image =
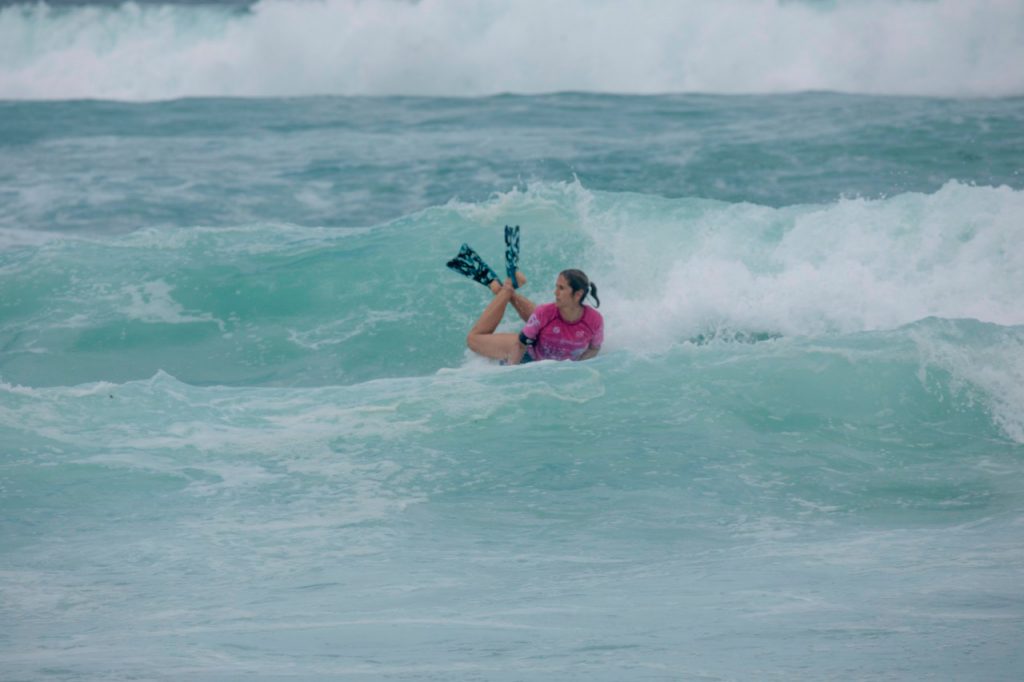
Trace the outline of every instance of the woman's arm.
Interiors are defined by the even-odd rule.
[[[594,357],[599,354],[600,348],[598,347],[589,347],[580,355],[579,360],[585,360],[590,359]]]

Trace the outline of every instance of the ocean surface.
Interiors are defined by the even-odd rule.
[[[1024,5],[1018,2],[559,2],[264,1],[209,4],[4,3],[0,8],[0,680],[1021,680],[1024,675],[1024,71]],[[598,284],[608,339],[596,360],[502,368],[465,350],[464,337],[491,294],[443,267],[465,241],[503,272],[503,225],[521,225],[525,295],[548,302],[559,270],[579,266]]]

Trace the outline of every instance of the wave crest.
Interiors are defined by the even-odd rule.
[[[86,98],[148,100],[191,96],[430,95],[478,96],[503,92],[532,93],[582,91],[642,94],[676,92],[767,93],[825,90],[856,93],[955,96],[1003,96],[1024,93],[1024,72],[1005,65],[1024,62],[1024,4],[1000,0],[970,3],[953,0],[921,2],[842,1],[824,4],[775,0],[744,0],[737,2],[650,0],[641,4],[571,0],[555,4],[534,0],[509,3],[492,0],[326,0],[311,2],[264,0],[241,12],[234,8],[125,4],[114,8],[89,6],[58,10],[43,4],[9,6],[0,13],[0,99]]]

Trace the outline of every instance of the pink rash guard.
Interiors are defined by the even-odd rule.
[[[546,303],[537,306],[522,331],[522,335],[535,342],[526,350],[532,359],[577,360],[589,348],[599,348],[603,342],[603,319],[600,313],[591,307],[584,305],[584,312],[580,319],[573,323],[567,323],[561,316],[555,303]]]

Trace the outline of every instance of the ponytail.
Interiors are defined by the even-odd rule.
[[[560,275],[565,278],[571,289],[574,294],[578,291],[584,292],[580,299],[581,306],[589,294],[595,301],[595,307],[600,307],[600,301],[597,294],[597,289],[596,285],[592,283],[583,271],[576,269],[568,269],[561,272]]]

